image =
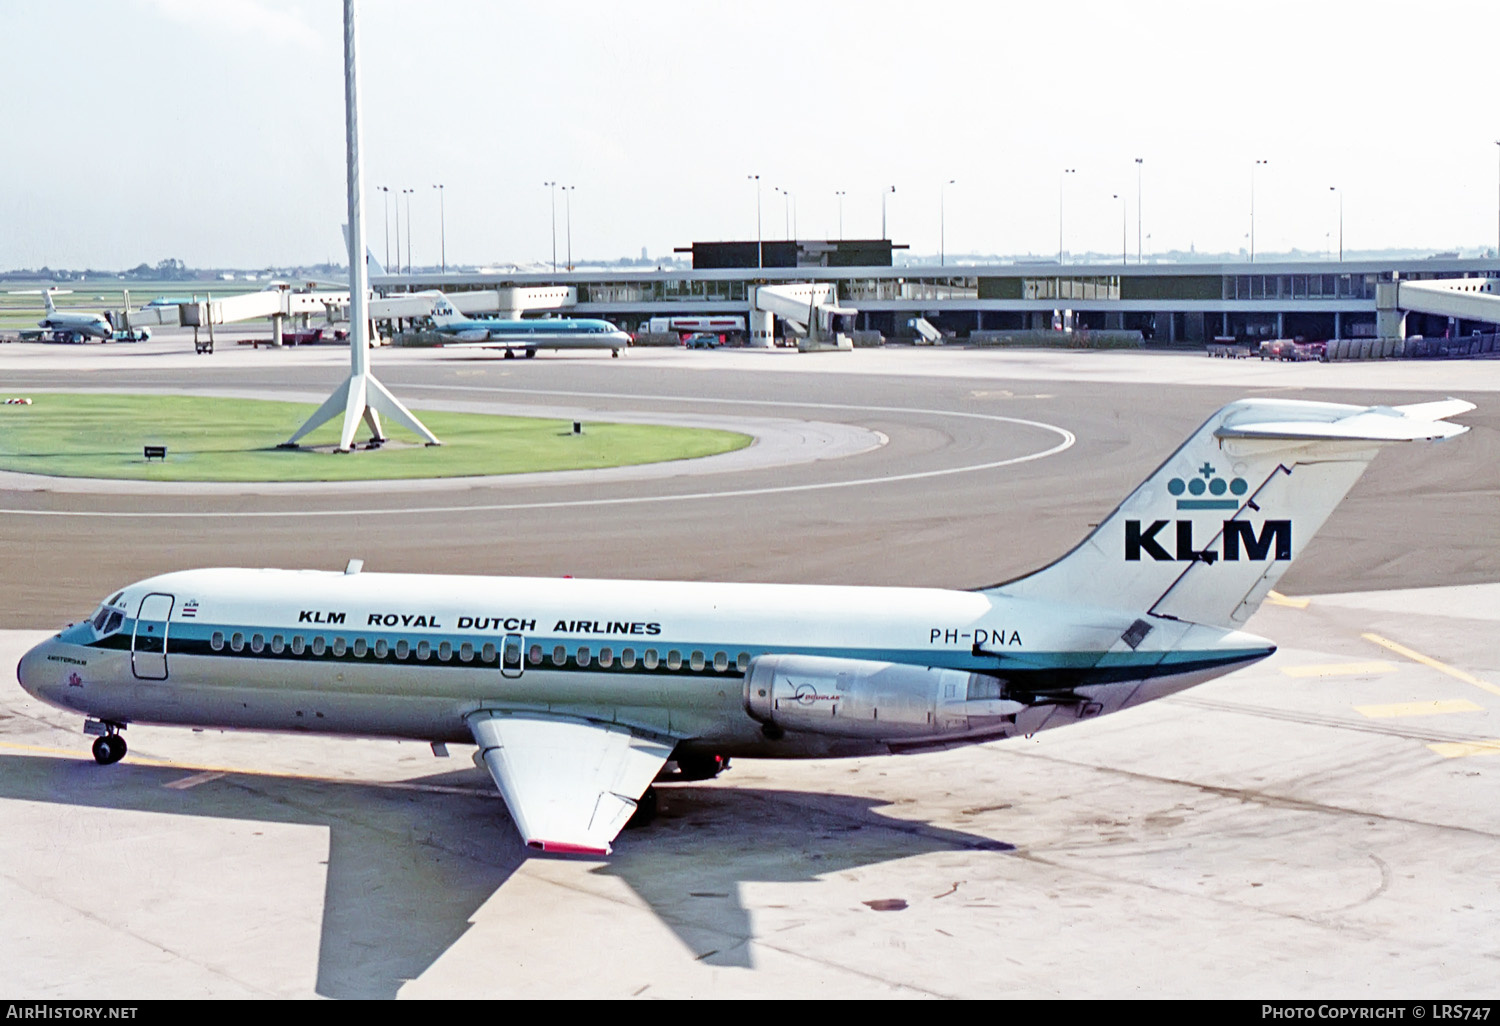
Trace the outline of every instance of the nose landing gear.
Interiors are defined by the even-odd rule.
[[[99,734],[92,747],[92,752],[97,763],[101,765],[110,765],[122,760],[127,751],[127,744],[119,732],[123,728],[123,724],[89,720],[85,725],[85,732]]]

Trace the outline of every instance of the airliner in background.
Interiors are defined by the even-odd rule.
[[[506,358],[513,358],[519,352],[530,359],[541,349],[609,349],[615,358],[632,342],[630,336],[608,321],[595,319],[567,318],[524,318],[520,319],[470,318],[459,313],[446,296],[438,294],[434,299],[431,320],[435,331],[454,340],[443,342],[444,348],[486,348],[503,350]]]
[[[1475,406],[1457,399],[1393,407],[1250,398],[1219,409],[1071,553],[1027,577],[975,590],[368,574],[353,560],[345,570],[205,569],[167,573],[116,590],[92,616],[31,649],[18,664],[19,683],[36,698],[83,714],[100,764],[116,763],[127,751],[121,732],[134,723],[419,739],[434,745],[472,741],[528,846],[547,852],[605,855],[627,819],[652,807],[651,783],[673,762],[680,780],[713,777],[733,757],[800,758],[919,752],[1027,735],[1137,706],[1262,660],[1276,647],[1241,628],[1385,443],[1453,438],[1468,429],[1444,421]]]
[[[84,312],[63,312],[58,310],[53,299],[54,289],[46,288],[43,292],[46,313],[44,319],[38,322],[38,327],[52,331],[56,339],[67,341],[85,341],[91,336],[106,341],[113,340],[115,333],[114,327],[104,315]]]

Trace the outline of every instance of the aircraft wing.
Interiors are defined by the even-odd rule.
[[[637,802],[672,752],[675,743],[669,738],[643,736],[620,725],[541,713],[479,710],[466,718],[480,751],[476,757],[491,773],[526,844],[541,851],[609,855],[613,840],[636,809]]]

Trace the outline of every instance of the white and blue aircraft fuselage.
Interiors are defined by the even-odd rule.
[[[56,339],[67,341],[85,341],[90,337],[96,337],[106,341],[111,340],[115,333],[113,325],[101,314],[82,312],[64,312],[57,309],[53,299],[53,289],[49,288],[43,291],[46,314],[37,327],[52,331]]]
[[[631,343],[631,337],[607,320],[582,318],[468,318],[458,312],[447,298],[439,294],[434,303],[431,317],[434,330],[454,341],[444,341],[444,348],[483,348],[503,350],[507,359],[520,353],[529,358],[542,349],[608,349],[615,358]]]
[[[1275,645],[1240,628],[1384,443],[1451,438],[1467,429],[1442,421],[1473,406],[1459,399],[1394,408],[1248,399],[1221,409],[1074,550],[1045,569],[1008,583],[971,590],[469,577],[244,569],[191,570],[161,575],[119,590],[94,615],[26,653],[17,674],[27,692],[84,716],[101,764],[124,756],[123,729],[131,722],[475,742],[527,845],[549,851],[603,854],[669,759],[687,778],[713,776],[729,757],[821,757],[919,751],[1030,734],[1139,705],[1263,659]]]

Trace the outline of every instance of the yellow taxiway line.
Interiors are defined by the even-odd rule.
[[[132,754],[128,757],[131,765],[179,770],[189,775],[161,785],[170,789],[185,790],[230,775],[246,777],[277,778],[317,783],[352,785],[388,789],[450,794],[470,797],[499,798],[501,794],[480,789],[404,781],[387,781],[362,778],[325,776],[294,772],[222,766],[205,766],[144,757]],[[0,750],[12,750],[70,758],[82,762],[91,762],[93,757],[85,751],[5,742],[0,742]]]
[[[1454,758],[1481,755],[1495,755],[1500,754],[1500,740],[1485,740],[1472,742],[1452,742],[1430,743],[1427,747],[1444,758]]]
[[[1463,682],[1470,684],[1495,695],[1500,695],[1500,688],[1466,672],[1424,655],[1393,641],[1372,633],[1362,633],[1363,638],[1414,661],[1430,667]]]
[[[1293,677],[1359,676],[1395,672],[1396,665],[1381,661],[1367,661],[1363,662],[1327,664],[1312,664],[1279,668],[1282,674]]]
[[[1267,594],[1267,599],[1271,604],[1293,608],[1304,609],[1308,607],[1311,599],[1305,598],[1295,598],[1286,596],[1274,590],[1270,590]]]
[[[1438,700],[1377,705],[1362,705],[1354,707],[1356,711],[1368,718],[1393,718],[1468,712],[1484,711],[1483,707],[1466,699]]]

